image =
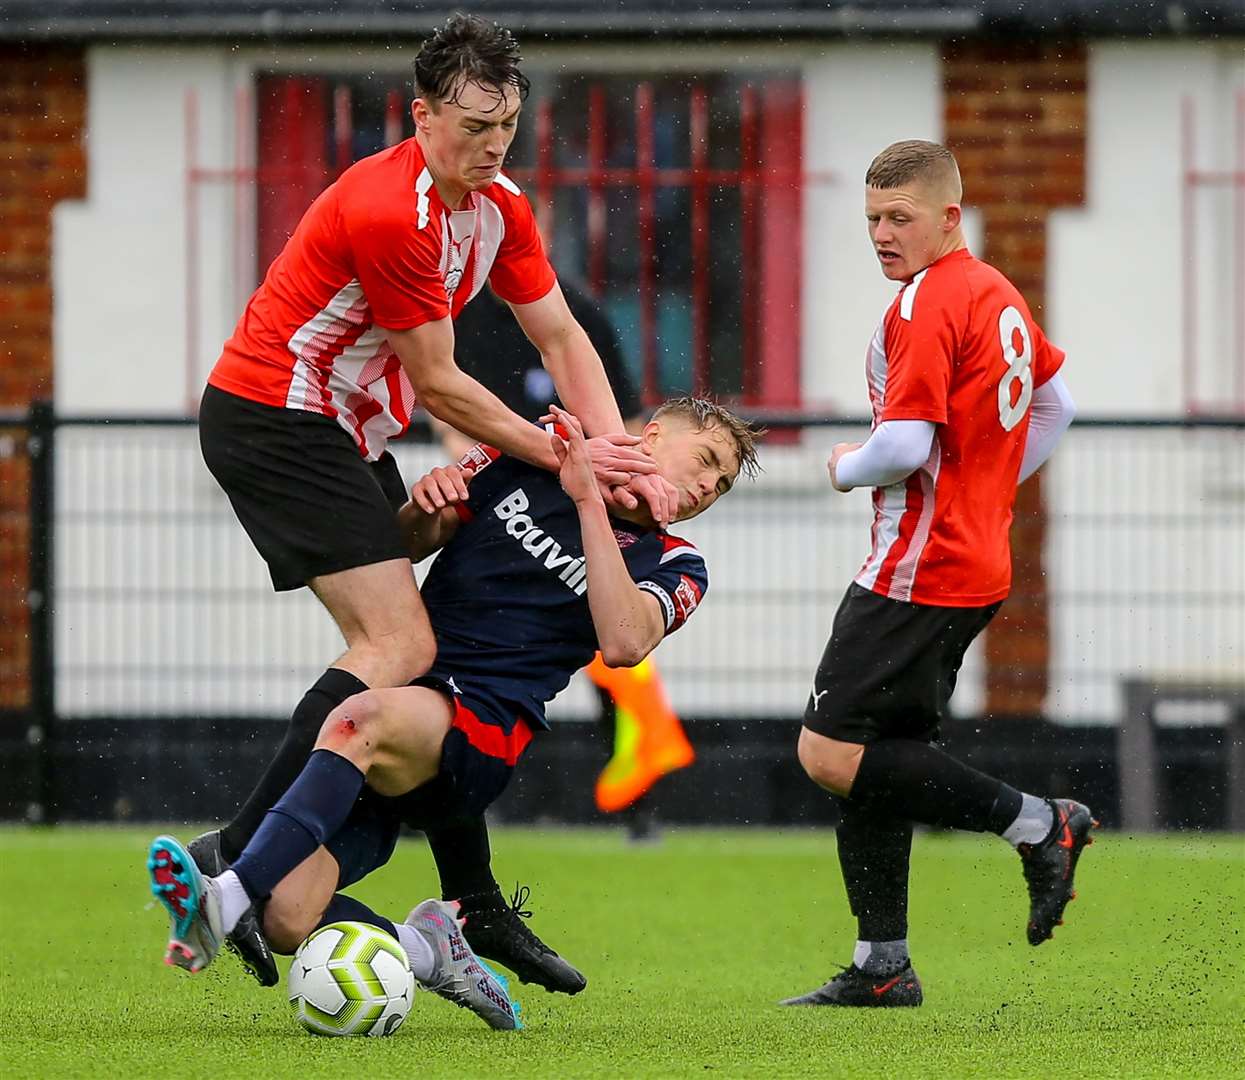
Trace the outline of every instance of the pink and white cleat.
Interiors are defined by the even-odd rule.
[[[520,1005],[509,997],[507,978],[495,972],[476,956],[462,934],[458,916],[458,902],[429,899],[416,906],[407,917],[406,924],[415,928],[432,947],[436,964],[430,979],[421,981],[421,985],[459,1006],[472,1010],[491,1027],[498,1030],[515,1030],[522,1027],[519,1017]]]

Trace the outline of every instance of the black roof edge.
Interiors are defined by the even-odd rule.
[[[988,4],[963,0],[943,6],[862,7],[849,4],[822,9],[750,10],[628,10],[608,7],[543,12],[529,8],[509,10],[500,5],[486,14],[529,41],[666,37],[688,39],[849,37],[854,36],[915,38],[980,37],[1143,37],[1245,35],[1245,0],[1205,0],[1164,4],[1046,4],[1039,11],[1021,4]],[[40,16],[7,14],[0,5],[0,40],[97,42],[102,41],[173,40],[253,42],[292,41],[372,41],[389,37],[415,38],[440,25],[453,5],[429,4],[425,11],[283,11],[275,8],[213,13],[169,9],[145,14],[93,14],[81,5],[69,5],[59,13]]]

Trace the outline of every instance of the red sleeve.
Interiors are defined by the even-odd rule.
[[[532,208],[519,189],[507,180],[511,190],[499,181],[494,187],[502,186],[503,191],[496,194],[495,201],[501,210],[505,226],[505,232],[489,275],[489,283],[498,296],[509,303],[524,304],[536,301],[548,294],[556,281],[556,275],[546,255]]]
[[[1065,358],[1064,351],[1050,343],[1039,326],[1031,318],[1030,323],[1033,338],[1034,358],[1034,389],[1038,388],[1047,382],[1060,370]]]
[[[887,313],[885,325],[886,374],[884,399],[881,420],[924,420],[939,424],[947,421],[947,401],[958,337],[952,311],[943,299],[940,289],[921,279],[907,286]]]
[[[450,308],[440,270],[441,244],[435,224],[431,221],[420,230],[406,209],[384,206],[343,207],[343,216],[353,255],[355,272],[371,310],[373,322],[384,329],[405,330],[450,316]]]

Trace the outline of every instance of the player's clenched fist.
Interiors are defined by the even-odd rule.
[[[448,506],[467,501],[468,495],[465,471],[455,464],[435,468],[415,482],[411,489],[411,500],[425,513],[431,514]]]
[[[862,444],[858,442],[836,444],[833,448],[828,463],[828,469],[832,484],[836,490],[843,492],[850,491],[850,487],[841,486],[837,477],[837,467],[839,461],[845,454],[860,448]]]

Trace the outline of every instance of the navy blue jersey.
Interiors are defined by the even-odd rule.
[[[474,475],[456,534],[437,556],[421,590],[437,640],[437,659],[429,674],[445,679],[470,677],[476,691],[483,685],[499,702],[545,728],[545,706],[593,656],[599,647],[587,600],[587,583],[578,513],[554,473],[503,456]],[[632,579],[661,603],[667,635],[680,627],[700,602],[709,584],[704,559],[691,543],[662,531],[614,520],[614,531]]]

